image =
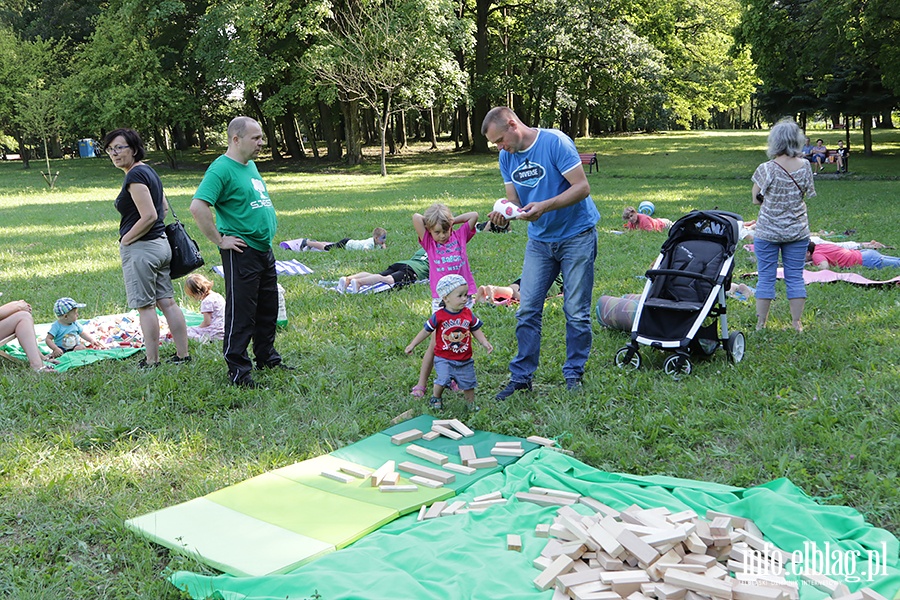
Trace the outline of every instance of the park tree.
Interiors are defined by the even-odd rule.
[[[391,115],[416,107],[433,107],[438,88],[444,90],[445,96],[461,96],[464,91],[464,81],[451,49],[464,43],[465,31],[459,27],[451,4],[445,0],[397,0],[385,3],[367,0],[335,14],[331,27],[321,35],[315,48],[306,58],[305,66],[325,85],[333,87],[343,105],[355,113],[358,106],[365,107],[377,115],[381,137],[381,174],[386,176],[386,134]],[[361,157],[360,149],[349,146],[359,142],[359,137],[352,132],[348,134],[348,156]],[[354,114],[348,114],[352,128]]]

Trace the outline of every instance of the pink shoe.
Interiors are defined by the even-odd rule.
[[[423,398],[425,394],[426,390],[425,386],[415,385],[411,388],[410,395],[417,398]]]

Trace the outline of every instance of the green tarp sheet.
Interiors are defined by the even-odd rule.
[[[248,600],[307,599],[318,593],[323,600],[358,598],[367,600],[550,599],[552,591],[539,592],[531,582],[539,573],[531,564],[547,541],[534,536],[535,525],[552,521],[556,509],[512,500],[505,505],[495,506],[480,514],[470,513],[418,522],[414,513],[396,520],[351,545],[286,574],[262,577],[205,576],[183,571],[174,573],[168,580],[195,599]],[[753,519],[773,545],[789,551],[802,550],[814,541],[820,549],[827,543],[843,552],[858,552],[857,573],[862,581],[844,580],[851,591],[868,586],[889,598],[899,597],[900,577],[898,562],[899,542],[891,533],[868,525],[857,511],[848,507],[820,505],[785,478],[748,489],[667,477],[641,477],[601,472],[575,459],[549,450],[533,451],[504,470],[476,482],[458,497],[465,500],[500,489],[506,498],[534,486],[577,491],[621,510],[634,503],[646,508],[664,506],[675,512],[690,508],[702,515],[712,509]],[[870,582],[866,569],[867,550],[883,555],[885,562]],[[823,600],[826,595],[800,582],[800,600]],[[506,550],[506,534],[520,533],[523,543],[522,553]]]

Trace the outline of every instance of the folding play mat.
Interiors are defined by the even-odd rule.
[[[137,311],[122,314],[104,315],[78,321],[82,326],[84,331],[99,341],[103,341],[107,348],[102,350],[87,349],[82,351],[68,352],[58,358],[58,364],[53,365],[55,370],[61,372],[105,359],[122,359],[142,351],[144,346]],[[12,358],[27,362],[27,358],[18,341],[14,338],[0,347],[0,351]],[[39,348],[46,356],[51,352],[44,342],[52,323],[35,324],[35,330]],[[188,326],[199,325],[202,321],[202,314],[182,309]],[[168,328],[163,315],[157,311],[160,316],[160,340],[165,339],[168,335]]]
[[[297,260],[282,261],[278,260],[275,261],[276,273],[279,276],[304,275],[313,273],[312,269]],[[222,266],[220,265],[212,267],[212,271],[219,276],[224,277],[224,271]]]
[[[871,280],[862,275],[852,272],[837,272],[827,269],[820,270],[803,270],[804,283],[808,285],[812,283],[818,283],[845,282],[861,286],[881,286],[893,284],[900,284],[900,276],[885,280]],[[776,277],[783,280],[783,268],[778,268]],[[759,276],[757,272],[753,272],[742,275],[743,278]]]
[[[402,447],[391,445],[390,435],[413,428],[428,430],[431,419],[424,415],[330,454],[280,469],[192,501],[127,521],[126,525],[138,533],[231,574],[211,577],[180,570],[169,577],[170,582],[196,599],[248,600],[361,598],[368,600],[524,599],[552,597],[552,591],[539,592],[532,582],[539,572],[531,565],[548,541],[535,536],[536,524],[550,522],[558,509],[515,500],[513,496],[534,486],[576,492],[621,510],[634,504],[647,508],[665,507],[674,512],[691,509],[703,516],[710,509],[752,519],[771,543],[788,551],[801,550],[811,543],[864,557],[869,550],[885,558],[876,575],[868,577],[864,558],[860,558],[860,581],[844,581],[851,591],[869,586],[888,598],[900,598],[900,542],[890,533],[867,524],[859,513],[849,507],[820,505],[785,478],[749,489],[661,476],[642,477],[602,472],[561,453],[522,442],[529,450],[523,458],[506,460],[495,471],[457,480],[455,487],[405,494],[379,494],[376,488],[330,482],[319,475],[321,467],[347,461],[375,468],[388,458],[410,460]],[[484,510],[419,521],[415,509],[453,495],[464,501],[499,490],[510,501]],[[496,442],[516,439],[478,431],[473,439],[480,456]],[[454,457],[454,442],[441,437],[431,442],[415,442]],[[822,600],[828,596],[809,585],[800,584],[800,600]],[[506,535],[512,533],[522,536],[522,552],[507,550]],[[398,504],[373,503],[384,496]]]

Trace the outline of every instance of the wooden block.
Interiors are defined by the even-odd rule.
[[[415,444],[411,444],[406,447],[406,452],[414,456],[441,466],[448,462],[448,456]]]
[[[458,449],[460,460],[463,465],[468,465],[469,460],[475,460],[477,457],[475,451],[474,446],[470,445],[460,445]]]
[[[534,559],[533,564],[534,568],[541,570],[545,570],[554,560],[544,556],[539,556]]]
[[[431,479],[421,476],[416,475],[409,478],[411,483],[434,489],[438,488],[443,487],[443,484],[439,481]]]
[[[556,587],[565,593],[568,593],[568,587],[594,582],[600,582],[600,575],[603,569],[589,569],[577,572],[572,571],[557,578]]]
[[[488,500],[492,500],[502,498],[502,492],[498,490],[493,492],[474,497],[471,502],[479,502]]]
[[[554,558],[560,554],[559,548],[564,544],[558,540],[551,538],[546,543],[541,551],[540,555],[550,558]]]
[[[414,492],[418,490],[418,486],[410,484],[406,484],[402,485],[380,485],[378,489],[382,492]]]
[[[618,559],[624,552],[624,548],[611,533],[606,530],[600,523],[588,529],[589,538],[601,548],[606,553],[613,559]]]
[[[391,419],[390,424],[394,425],[406,420],[413,418],[415,411],[414,409],[409,409]]]
[[[507,549],[513,551],[522,551],[522,541],[520,536],[515,534],[507,534]]]
[[[703,575],[707,575],[708,568],[699,564],[688,564],[680,563],[664,562],[660,560],[652,564],[662,575],[670,568],[676,568],[686,572]]]
[[[560,555],[534,580],[534,584],[539,590],[544,591],[550,588],[553,584],[557,577],[568,572],[572,569],[573,559],[565,555]]]
[[[410,429],[410,430],[393,435],[391,439],[392,444],[397,445],[401,445],[422,438],[423,432],[418,429]]]
[[[803,572],[802,577],[803,581],[809,584],[816,589],[829,595],[833,595],[836,590],[838,590],[839,582],[836,581],[820,573],[808,569]]]
[[[525,452],[524,449],[519,448],[495,447],[490,450],[490,454],[493,456],[504,456],[519,457],[523,456]]]
[[[624,548],[638,559],[639,563],[647,565],[652,563],[660,556],[656,549],[642,541],[637,535],[627,530],[622,530],[615,538]]]
[[[612,591],[616,593],[620,598],[624,598],[631,594],[640,590],[640,583],[616,583],[611,585]]]
[[[588,539],[589,535],[588,530],[577,521],[569,516],[560,516],[558,519],[559,523],[577,539],[584,543]]]
[[[385,475],[385,476],[382,480],[380,485],[398,485],[400,478],[400,474],[395,471]]]
[[[689,509],[676,513],[667,516],[667,520],[672,523],[677,524],[688,521],[698,518],[697,513],[691,509]]]
[[[624,563],[620,560],[612,557],[611,555],[604,551],[598,551],[596,560],[600,568],[609,571],[616,571],[624,569]]]
[[[708,568],[714,565],[716,561],[714,557],[705,554],[689,553],[682,558],[682,563],[687,564],[698,564]]]
[[[887,600],[886,597],[880,594],[871,588],[869,587],[865,587],[859,590],[865,600]]]
[[[364,479],[372,475],[372,471],[368,469],[354,465],[344,465],[340,467],[340,471],[347,474],[360,479]]]
[[[604,516],[618,517],[619,511],[616,510],[593,498],[586,496],[581,496],[578,500],[579,502],[595,511],[595,512]]]
[[[423,521],[428,509],[425,505],[422,505],[419,510],[417,521]]]
[[[430,431],[423,434],[422,439],[427,441],[431,441],[437,438],[438,437],[440,437],[440,432]]]
[[[449,426],[464,437],[470,437],[474,436],[474,431],[457,419],[453,419],[449,421]]]
[[[497,466],[498,464],[496,457],[491,457],[477,458],[468,462],[467,466],[477,469],[488,468],[492,468]]]
[[[684,542],[685,547],[692,553],[701,554],[705,554],[707,547],[696,532],[689,535]]]
[[[716,563],[706,571],[705,576],[709,578],[718,579],[724,579],[728,578],[729,574],[727,569]]]
[[[380,467],[370,474],[371,487],[378,487],[386,475],[396,470],[395,461],[389,460]]]
[[[656,596],[657,600],[680,600],[684,598],[687,590],[682,587],[664,583],[656,583]]]
[[[622,523],[621,523],[614,518],[609,516],[607,516],[599,521],[599,524],[611,534],[615,537],[625,529]]]
[[[554,587],[553,595],[550,600],[571,600],[568,595],[555,588]]]
[[[596,595],[603,594],[600,598],[609,598],[609,600],[616,600],[609,595],[611,592],[611,587],[598,581],[591,581],[589,582],[568,586],[566,592],[567,596],[576,600],[589,600],[598,596]],[[621,600],[622,597],[615,596]]]
[[[734,600],[783,600],[788,595],[782,590],[775,587],[764,585],[754,585],[746,583],[737,583],[732,588]]]
[[[556,441],[545,437],[534,435],[527,438],[526,437],[526,441],[547,447],[556,446]]]
[[[461,439],[463,435],[447,427],[439,425],[433,425],[431,430],[438,433],[443,436],[447,437],[455,441]]]
[[[475,468],[450,462],[449,462],[441,466],[445,469],[459,473],[465,475],[470,475],[476,472]]]
[[[451,503],[445,508],[441,512],[441,517],[449,516],[457,513],[458,511],[466,506],[466,502],[464,501],[458,500]]]
[[[727,518],[732,528],[742,528],[746,529],[745,525],[748,519],[734,515],[709,509],[706,513],[705,517],[708,521],[712,522],[721,517]]]
[[[437,501],[430,506],[424,517],[427,520],[440,517],[442,511],[447,507],[447,502],[443,501]]]
[[[566,555],[570,557],[574,560],[580,558],[586,549],[584,545],[577,541],[572,542],[560,543],[552,546],[548,543],[548,549],[546,546],[544,554],[551,558],[554,558],[560,555]]]
[[[345,484],[350,482],[354,480],[354,477],[340,473],[336,471],[330,470],[324,470],[319,474],[322,476]]]
[[[645,570],[626,570],[625,571],[605,572],[600,574],[600,581],[607,584],[628,583],[646,583],[651,580]]]
[[[495,443],[495,447],[521,448],[521,441],[501,441]]]
[[[432,425],[437,425],[445,427],[449,427],[453,419],[435,419],[432,421]]]
[[[656,530],[656,532],[640,537],[644,542],[652,546],[657,547],[668,544],[672,544],[686,540],[688,536],[685,530],[680,527],[674,529],[664,530]]]
[[[430,467],[407,461],[400,464],[397,468],[402,471],[436,480],[446,485],[455,481],[455,475],[439,469]]]
[[[535,529],[535,537],[548,538],[549,536],[550,524],[538,524]]]
[[[508,500],[503,498],[498,498],[500,499],[495,499],[478,502],[472,502],[467,505],[470,510],[479,510],[489,508],[490,506],[507,504]]]
[[[711,534],[715,537],[729,536],[729,535],[733,529],[731,518],[724,516],[719,516],[712,520],[709,526]]]
[[[668,569],[665,573],[664,578],[664,582],[675,586],[679,586],[701,594],[705,594],[727,600],[732,600],[732,588],[730,583],[720,580],[675,569]]]
[[[579,537],[571,532],[561,524],[555,523],[550,526],[549,535],[563,541],[574,541],[578,539],[584,543],[584,539]]]
[[[651,600],[650,596],[647,596],[640,591],[638,591],[629,595],[625,600]]]
[[[560,506],[574,503],[574,500],[539,494],[534,494],[523,492],[517,492],[515,496],[519,502],[529,502],[537,504],[541,506]]]
[[[529,493],[541,494],[566,498],[568,498],[578,501],[582,496],[576,492],[572,492],[564,490],[560,490],[533,486],[529,489]]]

